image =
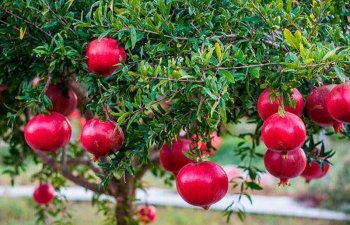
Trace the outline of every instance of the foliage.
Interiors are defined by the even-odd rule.
[[[26,169],[25,159],[33,156],[37,163],[42,163],[23,141],[23,128],[29,113],[46,112],[51,103],[44,93],[48,82],[62,81],[68,86],[75,82],[86,90],[86,95],[79,95],[81,111],[106,119],[113,119],[121,125],[126,135],[126,142],[121,150],[99,163],[70,164],[68,170],[93,183],[100,177],[103,188],[107,188],[112,179],[122,179],[128,174],[138,177],[148,168],[159,170],[151,165],[150,153],[154,148],[176,137],[181,130],[186,130],[188,135],[197,134],[201,137],[207,137],[213,130],[225,130],[225,124],[239,123],[244,119],[256,125],[255,133],[233,134],[242,140],[234,150],[241,161],[240,167],[247,171],[248,175],[241,189],[243,195],[247,189],[261,189],[257,183],[259,170],[251,161],[261,157],[255,150],[260,141],[261,122],[256,111],[256,99],[263,88],[273,88],[273,95],[282,95],[285,105],[294,105],[290,98],[290,88],[297,87],[305,96],[312,87],[325,83],[338,83],[346,80],[350,69],[350,40],[349,29],[350,3],[338,0],[319,1],[313,0],[299,1],[227,0],[157,0],[147,1],[133,0],[95,1],[3,0],[0,9],[0,44],[2,51],[0,58],[0,84],[7,84],[7,91],[1,92],[0,123],[0,138],[9,145],[9,152],[3,159],[5,164],[10,165],[6,173],[14,177]],[[88,72],[84,52],[87,44],[92,38],[113,37],[126,48],[127,62],[111,76],[104,79]],[[66,183],[53,181],[61,169],[55,170],[46,161],[41,173],[34,176],[40,180],[54,182],[57,188]],[[77,158],[90,161],[75,140],[68,147],[67,161]],[[65,150],[49,156],[61,164]],[[309,134],[316,133],[320,130],[306,120]],[[171,100],[170,110],[166,111],[158,104],[166,100]],[[32,81],[38,75],[42,81],[33,88]],[[86,172],[92,168],[101,172],[96,175]]]

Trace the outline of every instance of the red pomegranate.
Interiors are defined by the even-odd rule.
[[[172,141],[172,145],[170,147],[166,144],[163,145],[160,151],[160,162],[162,166],[164,169],[173,173],[176,175],[180,170],[181,168],[187,164],[192,162],[192,160],[186,157],[183,153],[184,152],[189,152],[190,150],[190,146],[191,142],[190,141],[186,139],[179,138],[177,139]]]
[[[268,149],[277,151],[286,152],[292,150],[297,149],[301,147],[305,141],[306,137],[306,130],[305,126],[303,122],[299,117],[294,114],[285,111],[285,115],[282,116],[277,113],[270,116],[263,124],[261,132],[262,139]]]
[[[271,101],[270,98],[271,90],[269,89],[265,89],[260,95],[258,99],[257,108],[259,114],[262,120],[266,120],[269,116],[278,112],[278,109],[281,104],[281,98],[280,96],[275,99]],[[293,94],[292,96],[296,104],[295,108],[291,107],[285,107],[285,111],[290,112],[300,117],[303,113],[304,105],[304,101],[302,96],[299,91],[295,88],[293,90]]]
[[[291,177],[292,178],[299,176],[304,170],[306,166],[307,160],[306,156],[302,148],[294,150],[288,152],[286,156],[279,152],[267,150],[264,156],[264,164],[267,171],[272,175],[280,179],[279,185],[285,186],[289,184],[288,181]]]
[[[340,84],[335,87],[331,91],[328,95],[326,101],[327,108],[330,115],[337,121],[341,123],[350,123],[350,82],[345,82],[347,83]]]
[[[94,118],[86,122],[86,123],[83,127],[80,137],[80,141],[84,149],[89,152],[93,155],[93,159],[96,160],[100,157],[105,156],[112,152],[112,151],[116,151],[120,149],[123,143],[124,139],[124,134],[121,128],[116,128],[117,124],[113,122],[109,121],[103,122],[98,118]]]
[[[71,135],[72,131],[71,126],[68,120],[64,116],[56,112],[52,112],[48,114],[41,114],[34,117],[27,123],[24,129],[24,135],[26,142],[31,148],[36,150],[49,152],[50,151],[55,151],[60,148],[64,146],[69,142]]]
[[[114,71],[114,70],[118,68],[117,64],[118,64],[122,61],[126,62],[126,55],[125,51],[123,47],[119,45],[115,39],[105,37],[100,40],[96,39],[92,41],[87,45],[86,53],[87,59],[88,57],[87,63],[89,70],[101,76],[105,77],[111,75]]]
[[[192,163],[188,164],[181,169],[178,174],[176,178],[176,182],[177,190],[181,197],[188,203],[192,205],[201,207],[207,209],[213,204],[217,202],[223,198],[226,194],[228,190],[228,178],[223,168],[220,166],[212,162],[202,162],[198,163]]]
[[[138,207],[138,218],[139,222],[146,224],[150,223],[156,220],[157,214],[156,208],[153,206],[149,205],[145,204],[147,205],[142,205]]]
[[[323,171],[320,165],[317,162],[313,161],[312,162],[307,164],[305,169],[301,175],[306,181],[308,184],[311,180],[315,179],[319,179],[325,176],[328,172],[330,168],[329,164],[324,164],[324,166]]]
[[[55,191],[53,187],[49,184],[41,184],[34,190],[33,195],[33,199],[37,204],[42,205],[48,205],[55,197]]]
[[[328,112],[326,101],[327,96],[336,85],[325,85],[315,89],[308,95],[306,103],[306,110],[309,118],[316,124],[324,127],[333,126],[336,132],[339,132],[343,130],[343,125],[332,118],[330,114]]]
[[[72,113],[77,106],[78,102],[77,96],[73,90],[69,89],[60,89],[59,86],[58,86],[54,84],[50,84],[47,91],[46,90],[46,95],[48,96],[51,101],[53,106],[52,111],[54,111],[62,114],[66,116],[67,116]]]

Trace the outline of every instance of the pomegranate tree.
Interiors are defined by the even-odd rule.
[[[177,190],[181,197],[188,203],[192,205],[201,207],[208,210],[210,206],[215,203],[222,199],[226,194],[228,190],[228,178],[224,169],[220,166],[212,162],[201,162],[199,163],[192,163],[188,164],[181,169],[178,174],[176,178],[176,182]]]
[[[105,77],[110,75],[119,67],[118,64],[126,61],[126,54],[124,48],[118,44],[118,42],[114,39],[105,37],[100,40],[95,39],[88,44],[86,50],[86,54],[88,67],[90,71]]]
[[[267,171],[272,175],[280,179],[279,185],[285,186],[289,184],[289,179],[294,178],[300,175],[304,170],[306,166],[307,160],[306,156],[302,148],[287,152],[289,153],[285,156],[280,152],[272,151],[268,149],[264,156],[264,164]]]
[[[190,150],[190,146],[191,142],[189,140],[181,138],[172,141],[171,146],[170,146],[166,144],[163,145],[160,151],[160,162],[163,168],[168,171],[174,173],[174,175],[177,175],[181,168],[187,164],[192,162],[192,160],[186,157],[183,152],[189,152]]]
[[[205,208],[224,196],[227,179],[216,166],[211,165],[206,173],[197,172],[208,163],[199,150],[217,148],[211,132],[218,131],[228,137],[223,147],[210,158],[229,164],[236,163],[242,172],[238,178],[230,179],[231,188],[241,196],[260,190],[259,178],[262,168],[259,148],[263,141],[269,149],[283,158],[282,165],[288,161],[305,140],[305,126],[309,137],[322,137],[319,133],[323,128],[303,116],[303,96],[307,96],[318,84],[343,83],[350,74],[347,7],[341,7],[343,1],[125,1],[25,1],[2,0],[0,8],[0,84],[6,85],[6,90],[0,92],[0,137],[2,149],[0,156],[5,169],[13,179],[27,168],[28,161],[34,161],[41,170],[33,176],[34,181],[52,183],[57,190],[68,184],[80,186],[92,192],[94,205],[110,218],[114,216],[113,224],[124,225],[137,224],[136,188],[146,189],[155,184],[145,182],[144,175],[153,175],[170,185],[175,178],[171,173],[179,173],[177,178],[179,189],[185,199]],[[55,84],[64,97],[71,89],[76,94],[80,116],[90,122],[82,130],[74,129],[76,137],[69,140],[71,127],[62,114],[50,112],[50,84]],[[338,123],[349,123],[346,83],[334,88],[326,97],[328,114]],[[63,214],[65,201],[56,201],[47,208],[58,213],[42,215],[37,223],[44,223],[44,218],[55,224],[71,224]],[[207,146],[200,144],[191,150],[190,140],[183,141],[181,132],[198,135]],[[227,208],[226,214],[243,212],[236,200],[231,208]],[[60,98],[63,102],[60,107],[70,107],[70,98]],[[331,138],[335,142],[337,137],[348,138],[349,134],[343,133]],[[310,149],[310,144],[305,142],[304,150]],[[345,94],[338,98],[338,89]]]
[[[48,152],[55,151],[65,146],[69,142],[71,135],[72,131],[71,126],[68,120],[64,116],[56,112],[52,112],[48,114],[41,114],[34,117],[27,123],[24,129],[24,135],[26,142],[32,149],[42,151]]]
[[[270,116],[278,112],[278,108],[281,107],[282,99],[279,95],[277,98],[271,98],[271,90],[269,89],[265,89],[260,95],[258,99],[257,108],[259,114],[262,120],[265,120]],[[295,107],[289,106],[284,108],[286,112],[290,112],[300,117],[303,113],[304,107],[304,101],[302,96],[299,91],[295,88],[294,87],[292,97],[295,102]]]
[[[80,137],[80,142],[84,149],[93,155],[93,159],[96,160],[100,158],[109,154],[114,151],[118,151],[121,147],[123,143],[124,139],[124,135],[122,130],[116,123],[109,121],[104,122],[97,118],[93,118],[85,123],[82,130]]]
[[[55,197],[55,191],[51,184],[42,184],[35,188],[35,189],[33,193],[33,199],[37,204],[42,205],[48,205]]]
[[[276,113],[270,116],[263,124],[261,131],[262,139],[267,148],[274,151],[286,152],[300,148],[304,143],[306,139],[306,129],[303,121],[299,117],[294,114],[287,112],[283,115]]]

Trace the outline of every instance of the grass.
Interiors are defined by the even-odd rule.
[[[213,211],[206,211],[198,209],[185,209],[166,207],[157,207],[158,218],[152,225],[197,225],[223,225],[227,224],[222,213]],[[25,199],[21,198],[17,199],[0,198],[0,225],[35,225],[35,213],[34,204],[31,199]],[[229,224],[242,225],[306,225],[346,225],[346,223],[333,221],[315,220],[286,217],[248,215],[244,222],[239,221],[238,217],[232,217]],[[68,208],[72,214],[72,223],[75,225],[83,225],[94,224],[98,225],[103,224],[103,216],[98,214],[96,210],[88,203],[69,203],[72,205]]]

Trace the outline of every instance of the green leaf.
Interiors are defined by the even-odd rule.
[[[224,76],[228,82],[229,81],[231,83],[235,83],[235,79],[232,71],[225,70],[221,70],[218,72],[220,76]]]
[[[297,40],[291,32],[290,30],[286,29],[284,29],[284,36],[288,44],[294,48],[297,49],[299,48],[298,42]]]
[[[259,78],[260,76],[260,72],[261,68],[259,67],[251,67],[253,68],[249,68],[249,73],[255,78]]]
[[[328,52],[327,53],[322,59],[322,61],[324,61],[331,57],[335,55],[335,54],[339,49],[340,48],[336,48]]]
[[[247,182],[246,184],[250,189],[255,190],[262,190],[263,188],[258,184],[254,182],[250,181],[251,182]]]
[[[132,49],[135,47],[137,39],[137,36],[136,31],[134,27],[131,27],[129,31],[130,31],[131,46]]]

